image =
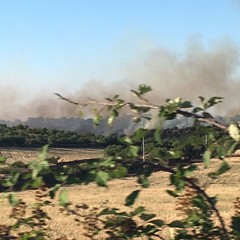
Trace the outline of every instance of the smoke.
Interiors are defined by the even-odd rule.
[[[130,70],[131,73],[130,78],[140,79],[151,86],[155,90],[150,97],[153,102],[157,103],[161,103],[167,98],[173,98],[180,97],[194,101],[195,101],[199,95],[207,98],[214,96],[224,97],[224,103],[218,106],[215,112],[226,115],[234,110],[232,109],[238,110],[239,106],[239,100],[240,80],[238,75],[239,57],[239,53],[237,47],[231,43],[227,42],[218,45],[211,49],[205,50],[202,45],[192,43],[187,49],[184,55],[180,56],[164,49],[159,49],[151,51],[145,59],[139,65],[134,65]]]
[[[201,43],[194,41],[190,42],[184,54],[178,54],[162,48],[154,49],[143,55],[139,54],[131,64],[126,65],[124,73],[122,77],[122,81],[108,85],[95,81],[91,81],[82,89],[77,92],[73,100],[80,101],[87,97],[87,93],[91,93],[92,97],[98,99],[104,97],[119,94],[125,99],[134,100],[129,90],[132,89],[137,89],[138,85],[144,83],[150,85],[154,90],[147,96],[153,103],[158,104],[164,103],[165,99],[170,98],[182,97],[184,99],[194,101],[197,105],[198,95],[207,98],[214,96],[224,97],[224,101],[216,107],[214,113],[221,115],[237,114],[239,112],[240,102],[238,101],[240,88],[239,65],[239,51],[236,45],[227,40],[217,44],[211,48],[206,49]]]
[[[225,98],[224,102],[216,108],[215,113],[221,115],[235,114],[239,113],[240,102],[239,100],[240,81],[239,74],[239,52],[238,47],[229,41],[225,41],[212,47],[204,48],[204,46],[195,42],[191,42],[187,47],[184,53],[174,53],[169,50],[161,48],[152,49],[145,53],[139,53],[131,63],[126,64],[119,77],[119,81],[109,84],[96,80],[90,80],[81,88],[75,91],[69,92],[66,90],[58,92],[71,100],[78,102],[85,102],[88,98],[101,99],[119,94],[123,99],[134,100],[129,90],[132,89],[137,89],[138,85],[144,83],[152,86],[153,92],[148,95],[149,99],[154,103],[159,104],[163,103],[167,98],[172,98],[181,97],[187,100],[195,101],[199,95],[207,98],[213,96],[220,96]],[[2,86],[0,92],[1,105],[0,112],[0,118],[13,120],[17,118],[21,119],[25,119],[29,117],[65,117],[79,116],[79,107],[60,100],[51,92],[45,89],[32,96],[29,92],[10,86]],[[21,101],[21,98],[28,93],[32,98],[27,101]]]

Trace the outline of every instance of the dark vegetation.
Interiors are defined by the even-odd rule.
[[[131,136],[133,143],[137,148],[138,160],[133,152],[132,154],[126,141],[126,136],[118,136],[114,134],[109,136],[95,135],[91,134],[83,135],[74,132],[66,131],[50,130],[46,128],[40,129],[34,129],[27,126],[20,125],[12,127],[5,125],[0,125],[1,133],[1,145],[9,147],[35,147],[44,144],[48,144],[53,147],[105,147],[105,156],[110,157],[110,161],[114,160],[117,164],[117,170],[114,171],[111,178],[119,177],[119,175],[125,175],[127,170],[127,174],[133,176],[140,175],[159,170],[159,158],[162,166],[175,166],[180,163],[186,165],[201,161],[201,160],[208,144],[220,144],[227,145],[232,143],[232,140],[227,133],[215,128],[207,126],[198,125],[182,129],[176,128],[166,129],[159,132],[159,137],[156,136],[156,129],[149,130],[141,129]],[[41,176],[47,187],[51,187],[62,182],[62,175],[66,176],[63,184],[86,183],[94,180],[95,174],[92,174],[91,170],[97,171],[103,168],[100,159],[81,159],[69,162],[58,162],[58,157],[47,158],[50,170],[43,171]],[[17,190],[35,188],[35,182],[30,183],[31,173],[31,166],[20,161],[0,167],[0,173],[5,175],[1,178],[0,176],[0,191],[6,191],[12,185],[11,190]],[[17,183],[6,183],[5,178],[13,173],[18,173]],[[143,135],[144,133],[144,144],[145,150],[143,159],[151,164],[142,168],[142,163],[143,153]],[[213,156],[220,154],[216,148],[212,153]],[[21,142],[16,140],[21,138]],[[223,151],[222,155],[227,155]]]
[[[56,130],[45,128],[40,129],[36,128],[29,128],[28,126],[20,125],[10,127],[4,124],[0,124],[0,146],[17,147],[41,147],[47,144],[53,147],[65,147],[72,148],[77,147],[81,148],[82,147],[86,147],[99,148],[108,146],[110,144],[117,144],[117,139],[116,135],[105,136],[101,135],[90,134],[84,134],[68,131]]]
[[[78,148],[82,148],[86,147],[91,148],[105,148],[105,152],[107,156],[124,159],[129,159],[128,151],[126,143],[124,141],[124,136],[117,136],[115,133],[107,136],[91,134],[83,134],[75,132],[59,130],[55,130],[46,128],[38,129],[40,128],[29,128],[28,126],[20,125],[10,127],[4,124],[0,124],[0,146],[9,147],[41,147],[47,144],[51,147]],[[226,138],[228,138],[228,134],[221,131],[217,128],[214,128],[211,135],[208,134],[210,127],[199,125],[181,129],[177,128],[173,128],[162,130],[159,134],[160,141],[156,140],[155,135],[155,129],[149,130],[146,133],[144,137],[145,153],[145,157],[148,161],[154,159],[156,155],[164,157],[164,155],[168,154],[168,159],[177,160],[181,159],[187,161],[191,161],[194,159],[201,159],[203,153],[208,142],[216,141],[221,142],[225,142]],[[139,155],[143,154],[141,147],[143,143],[141,137],[140,139],[133,134],[133,139],[136,146],[139,146]],[[170,155],[171,150],[174,154]]]
[[[158,139],[156,139],[156,129],[148,130],[144,137],[144,148],[145,160],[152,161],[157,158],[168,159],[168,162],[174,163],[189,163],[195,161],[201,160],[204,152],[208,144],[215,142],[215,144],[227,144],[229,141],[229,135],[225,132],[222,131],[217,128],[213,128],[208,126],[198,125],[190,127],[180,129],[178,128],[174,128],[162,130],[159,134]],[[105,151],[108,156],[112,156],[117,158],[128,159],[128,149],[126,148],[126,144],[122,143],[119,139],[119,144],[110,145],[106,147]],[[139,146],[139,155],[143,157],[143,139],[133,135],[132,137],[135,145]],[[211,134],[208,133],[211,129]]]

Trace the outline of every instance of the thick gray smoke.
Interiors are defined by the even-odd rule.
[[[194,101],[196,100],[199,95],[207,98],[213,96],[220,96],[225,98],[224,103],[219,105],[219,106],[216,110],[216,114],[222,114],[237,113],[240,106],[239,97],[240,83],[240,79],[238,75],[239,67],[239,52],[235,45],[229,44],[230,43],[218,46],[210,50],[204,50],[200,45],[192,45],[181,58],[177,55],[163,49],[159,49],[151,52],[139,66],[135,67],[132,78],[146,80],[145,82],[151,85],[155,91],[153,93],[151,97],[152,101],[157,102],[161,102],[168,98],[173,98],[180,97]]]
[[[224,103],[217,108],[215,113],[219,115],[231,115],[239,113],[240,102],[239,99],[240,83],[239,70],[239,52],[237,47],[230,42],[226,42],[209,49],[197,44],[190,44],[184,54],[176,54],[165,49],[156,49],[151,51],[147,54],[139,56],[137,60],[130,64],[126,64],[126,67],[121,76],[121,81],[110,84],[103,83],[99,81],[90,81],[82,88],[73,92],[58,92],[74,101],[81,102],[87,101],[89,97],[97,99],[103,99],[119,93],[123,98],[134,100],[129,90],[132,89],[137,89],[138,85],[144,83],[152,86],[153,92],[148,95],[152,102],[161,104],[167,98],[181,97],[184,99],[196,101],[199,96],[209,97],[214,96],[220,96],[225,98]],[[14,119],[18,118],[25,119],[28,117],[64,117],[79,116],[79,107],[60,100],[52,93],[40,93],[28,102],[23,103],[20,101],[22,92],[17,90],[16,88],[2,87],[0,91],[1,106],[0,111],[0,119]]]

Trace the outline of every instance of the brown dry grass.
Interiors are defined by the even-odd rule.
[[[69,198],[73,204],[85,203],[93,207],[111,207],[122,208],[126,196],[134,190],[140,188],[135,178],[125,178],[125,179],[110,181],[108,188],[100,188],[93,184],[78,186],[72,186],[66,187],[69,194]],[[206,177],[206,173],[211,171],[217,167],[220,161],[213,160],[209,169],[204,169],[203,164],[198,164],[199,169],[196,173],[196,176],[199,177],[202,186],[209,186],[207,191],[209,195],[213,196],[217,195],[219,200],[217,205],[219,208],[223,216],[229,224],[230,216],[234,214],[233,201],[240,196],[239,191],[240,173],[240,158],[233,157],[228,159],[232,169],[221,177],[220,179],[211,182],[209,178]],[[139,199],[137,201],[136,206],[141,205],[145,206],[149,212],[155,213],[160,218],[168,222],[175,220],[179,217],[179,213],[175,209],[175,200],[166,193],[166,191],[169,187],[168,174],[166,173],[156,172],[151,177],[151,186],[141,192]],[[57,208],[48,207],[49,213],[53,220],[49,225],[54,231],[53,236],[67,236],[70,238],[81,239],[85,239],[82,235],[83,229],[76,225],[72,217],[65,217],[59,212]],[[11,209],[6,200],[1,202],[0,216],[1,216],[1,224],[10,223],[8,215]],[[34,191],[25,191],[19,193],[19,197],[23,198],[31,207],[34,203]],[[163,232],[164,239],[169,239],[170,234],[169,229],[164,229]]]
[[[70,161],[80,159],[99,158],[103,157],[104,153],[104,150],[102,149],[80,148],[82,149],[71,148],[73,149],[65,148],[50,148],[49,151],[49,157],[53,156],[56,157],[60,157],[60,161]],[[29,162],[29,161],[37,159],[38,154],[41,149],[39,148],[23,148],[25,149],[19,148],[0,148],[0,155],[5,157],[8,163],[13,163],[11,162],[18,161]]]

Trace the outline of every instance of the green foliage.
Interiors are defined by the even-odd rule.
[[[132,206],[135,202],[135,201],[138,196],[140,192],[140,190],[136,190],[134,191],[129,195],[126,197],[125,205],[128,206]]]
[[[5,164],[6,163],[6,159],[2,156],[0,156],[0,165]]]
[[[66,147],[70,148],[79,147],[104,147],[110,144],[113,144],[118,142],[116,135],[108,136],[97,135],[91,134],[84,134],[73,132],[68,131],[54,130],[45,128],[41,129],[31,128],[21,125],[10,127],[4,124],[0,124],[0,145],[10,147],[41,147],[48,144],[52,147]],[[95,116],[95,124],[101,120],[99,116]],[[4,162],[0,157],[0,164]]]
[[[153,239],[154,235],[156,238],[164,225],[164,222],[159,219],[155,219],[156,215],[147,213],[144,207],[140,206],[131,211],[122,211],[116,208],[105,208],[99,213],[97,217],[101,220],[103,224],[100,230],[105,231],[107,235],[106,239],[110,240],[111,239],[136,239],[140,238],[147,239]],[[142,221],[142,224],[138,223]]]
[[[46,206],[57,206],[51,201],[58,197],[59,203],[58,209],[64,214],[73,216],[77,224],[82,224],[87,231],[86,236],[91,239],[100,239],[101,235],[106,239],[163,239],[160,232],[165,228],[172,228],[174,233],[171,240],[208,240],[212,239],[231,240],[240,240],[239,226],[240,222],[240,199],[236,200],[235,206],[236,212],[232,217],[231,226],[227,226],[217,206],[218,197],[209,196],[199,183],[194,174],[197,169],[195,159],[201,160],[206,168],[210,166],[212,157],[218,158],[220,162],[218,169],[210,173],[210,177],[216,179],[228,171],[230,167],[225,157],[235,151],[239,145],[239,130],[237,125],[225,126],[217,122],[207,110],[223,100],[219,97],[214,97],[207,99],[200,97],[200,106],[193,106],[190,101],[183,101],[180,97],[173,100],[168,99],[164,105],[153,104],[144,96],[151,91],[151,87],[143,84],[139,86],[139,90],[131,90],[141,103],[137,104],[123,100],[118,94],[111,98],[107,98],[102,108],[95,110],[95,125],[103,118],[103,109],[109,112],[108,123],[111,124],[124,107],[128,107],[133,114],[133,118],[138,122],[151,118],[148,114],[151,109],[157,110],[161,121],[174,119],[179,116],[193,119],[193,126],[186,129],[179,129],[163,130],[160,125],[155,129],[151,130],[140,128],[131,136],[123,137],[121,141],[115,141],[109,140],[112,144],[106,148],[106,154],[111,156],[104,159],[95,159],[79,162],[60,163],[53,161],[49,164],[46,145],[39,155],[38,160],[27,165],[16,165],[4,170],[6,174],[0,181],[1,190],[10,190],[30,188],[35,189],[35,206],[29,206],[13,193],[7,194],[7,198],[12,207],[11,217],[14,221],[13,225],[5,226],[0,232],[1,239],[11,239],[15,235],[20,239],[51,239],[48,223],[51,219],[45,210]],[[63,186],[75,184],[95,182],[99,187],[108,187],[108,181],[125,176],[132,173],[139,185],[135,190],[126,196],[122,208],[98,207],[100,208],[90,207],[85,204],[73,205],[70,200]],[[162,219],[158,219],[155,213],[149,213],[144,205],[133,208],[141,194],[141,190],[150,186],[151,182],[149,178],[154,171],[168,172],[171,188],[166,191],[177,200],[176,208],[181,214],[181,218],[166,224]],[[49,135],[49,129],[42,129],[38,143],[42,143],[50,137],[52,145],[58,139],[58,143],[71,140],[55,138],[55,134]],[[27,126],[15,127],[20,133],[21,138],[15,139],[18,144],[26,144],[25,139],[29,137]],[[4,138],[7,142],[12,144],[13,139],[11,134],[2,134],[0,141]],[[143,153],[141,149],[143,137],[146,145],[146,156],[140,157]],[[58,94],[60,98],[73,104],[84,106],[91,104],[80,104],[65,98]],[[22,226],[27,226],[28,230],[21,232]],[[26,215],[27,208],[31,208],[30,215]],[[67,133],[71,138],[77,140],[71,134]],[[7,126],[0,126],[3,130]],[[98,104],[95,100],[92,104]]]
[[[68,205],[69,203],[67,192],[66,190],[61,190],[59,194],[59,201],[60,205],[62,205],[64,207]]]

